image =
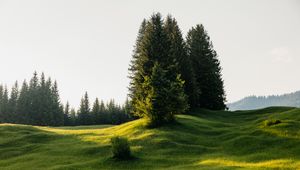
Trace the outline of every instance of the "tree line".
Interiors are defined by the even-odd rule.
[[[224,87],[221,73],[221,69],[217,54],[203,25],[197,25],[189,30],[185,40],[175,18],[169,15],[164,20],[159,12],[151,16],[148,20],[144,19],[139,30],[129,70],[130,85],[129,86],[129,96],[131,100],[132,112],[135,116],[148,118],[150,126],[158,126],[162,124],[174,121],[174,114],[182,113],[197,108],[203,108],[215,110],[223,110],[226,108]]]
[[[81,101],[80,107],[76,112],[74,108],[70,108],[68,101],[64,107],[60,99],[58,88],[56,80],[53,83],[50,77],[46,79],[43,72],[39,78],[36,71],[28,84],[25,79],[20,89],[17,81],[11,89],[10,95],[6,86],[0,85],[0,123],[12,123],[47,126],[59,126],[66,125],[66,126],[79,125],[114,124],[119,124],[133,119],[129,114],[129,104],[128,100],[123,106],[116,104],[113,99],[106,104],[97,98],[96,99],[91,110],[87,91]]]

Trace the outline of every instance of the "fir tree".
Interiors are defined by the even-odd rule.
[[[88,94],[86,91],[85,94],[83,98],[81,100],[80,107],[78,112],[78,116],[79,122],[81,125],[88,125],[89,123],[90,112],[90,108]]]
[[[180,79],[180,75],[177,75],[176,80],[169,80],[167,75],[168,71],[163,69],[157,62],[153,67],[153,71],[150,77],[146,76],[143,85],[144,89],[148,92],[146,97],[142,100],[136,105],[137,109],[142,111],[149,120],[149,125],[155,127],[167,123],[174,121],[174,115],[180,113],[184,112],[188,108],[188,104],[186,98],[186,96],[184,92],[183,87],[184,82]]]
[[[18,83],[17,80],[11,90],[10,97],[8,102],[8,106],[7,121],[12,123],[16,123],[15,119],[17,116],[17,104],[19,96],[19,92]]]
[[[52,87],[51,91],[52,93],[51,92],[52,104],[52,111],[54,120],[54,124],[52,125],[58,126],[63,125],[64,116],[63,113],[63,106],[60,102],[59,94],[58,89],[57,82],[55,81]]]
[[[143,46],[142,41],[144,37],[145,32],[147,23],[148,22],[144,19],[139,29],[138,35],[136,41],[136,43],[134,47],[132,58],[130,62],[129,71],[129,77],[131,81],[130,80],[129,89],[129,96],[131,99],[131,103],[132,105],[136,104],[139,99],[139,94],[142,93],[141,83],[143,82],[143,78],[142,74],[139,73],[141,72],[143,65],[143,63],[141,59],[143,54]],[[136,112],[137,111],[133,108],[132,112]]]
[[[185,93],[187,94],[189,102],[191,109],[197,107],[197,104],[199,96],[199,91],[197,88],[194,72],[193,72],[191,60],[187,54],[186,45],[182,36],[182,34],[176,20],[169,15],[168,15],[165,21],[165,28],[167,35],[168,38],[170,42],[170,51],[169,53],[172,58],[176,61],[175,66],[173,70],[179,73],[180,73],[182,80],[184,80],[184,85]]]
[[[16,118],[18,123],[27,124],[29,123],[28,116],[29,118],[28,112],[29,114],[29,108],[30,104],[29,97],[30,97],[28,93],[29,93],[29,88],[27,83],[26,80],[24,80],[21,88],[19,97],[18,101],[18,105],[17,110],[18,118]]]
[[[138,56],[135,60],[135,66],[130,68],[136,68],[135,73],[131,78],[131,86],[135,87],[130,96],[135,98],[131,98],[133,102],[132,103],[134,113],[136,116],[145,117],[149,118],[151,124],[155,126],[159,126],[165,122],[172,121],[175,113],[169,107],[174,102],[167,99],[164,103],[164,105],[160,105],[156,103],[157,95],[159,96],[158,99],[164,95],[163,90],[168,90],[166,89],[174,85],[179,79],[181,84],[182,82],[178,73],[177,60],[170,54],[171,44],[166,32],[161,15],[158,13],[153,15],[147,23],[141,40],[140,41],[140,52]],[[179,89],[183,90],[183,86],[178,86],[178,91],[172,91],[177,93],[172,94],[180,99],[182,94]],[[155,83],[161,81],[157,79],[154,79],[160,76],[163,79],[159,87],[155,86]],[[162,74],[158,74],[155,69],[165,72]],[[185,109],[178,109],[180,112],[184,112]],[[168,112],[161,112],[158,108],[163,110]],[[166,107],[161,109],[160,106]],[[184,94],[182,99],[185,99]],[[186,102],[183,101],[184,106]],[[175,110],[178,108],[175,106]]]
[[[4,90],[3,85],[0,84],[0,123],[3,122],[3,115],[4,117],[3,112],[3,100]]]
[[[102,123],[101,122],[101,117],[102,113],[101,113],[99,100],[100,99],[96,98],[94,104],[93,103],[92,114],[93,122],[91,123],[96,124]]]
[[[188,32],[187,39],[188,54],[191,59],[193,65],[193,69],[195,73],[196,83],[197,81],[198,88],[201,92],[198,103],[200,107],[209,109],[218,110],[222,110],[226,108],[225,101],[225,95],[221,73],[221,69],[219,60],[218,60],[216,51],[213,48],[210,38],[202,25],[198,25],[194,27]]]
[[[8,121],[9,107],[9,103],[8,90],[6,85],[4,88],[2,99],[2,109],[1,107],[2,115],[2,122],[3,122],[7,123]]]
[[[70,109],[69,102],[67,102],[64,108],[64,125],[70,126],[71,124],[72,126],[71,122],[70,113]]]

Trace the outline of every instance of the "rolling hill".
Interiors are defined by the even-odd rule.
[[[67,127],[47,127],[7,124],[0,124],[0,170],[19,170],[35,170],[46,169],[53,170],[76,169],[188,169],[205,169],[209,170],[218,169],[297,169],[300,165],[300,109],[285,107],[273,107],[264,109],[248,111],[234,111],[236,112],[199,110],[188,115],[178,115],[176,124],[154,129],[148,129],[144,127],[145,120],[141,119],[115,126],[89,126]],[[114,135],[127,136],[130,141],[135,159],[128,161],[116,161],[111,158],[109,139]],[[275,125],[266,126],[265,121],[274,119],[283,122]]]
[[[263,108],[273,106],[283,106],[296,107],[300,107],[300,91],[297,91],[297,92],[281,95],[275,95],[264,97],[266,96],[252,96],[246,97],[236,102],[227,104],[229,110],[250,110]]]

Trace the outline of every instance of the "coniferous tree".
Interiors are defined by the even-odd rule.
[[[38,72],[34,72],[33,76],[30,81],[29,85],[29,89],[28,94],[30,97],[28,97],[29,102],[30,104],[28,110],[28,123],[34,125],[39,125],[39,120],[38,122],[39,116],[39,101],[39,96],[38,92],[39,88],[39,81],[37,73]]]
[[[96,124],[100,124],[101,122],[102,117],[101,119],[102,114],[100,109],[100,105],[99,100],[100,99],[96,98],[94,104],[93,103],[92,114],[93,122],[91,123]]]
[[[197,88],[194,72],[193,72],[191,60],[187,54],[186,45],[182,36],[181,30],[180,29],[175,18],[172,18],[172,16],[168,15],[165,21],[165,28],[167,36],[170,42],[170,53],[169,51],[170,56],[175,59],[177,63],[176,63],[174,71],[180,72],[182,80],[184,80],[184,89],[186,94],[187,94],[189,102],[191,109],[197,107],[197,104],[200,92]]]
[[[130,67],[135,69],[135,74],[131,74],[131,85],[135,88],[132,90],[130,95],[133,102],[132,103],[134,113],[136,116],[145,117],[149,118],[152,125],[157,126],[165,122],[173,120],[173,115],[176,113],[168,109],[171,104],[172,106],[172,101],[167,100],[164,104],[165,108],[168,112],[160,112],[159,109],[164,109],[164,108],[159,108],[161,105],[156,104],[156,96],[151,95],[159,95],[164,94],[160,90],[165,90],[167,91],[171,84],[175,85],[178,79],[180,80],[180,76],[178,76],[177,63],[176,59],[170,53],[171,44],[166,32],[161,15],[158,13],[153,15],[147,23],[141,40],[140,41],[141,45],[139,50],[140,52],[138,56],[135,60],[135,65]],[[158,70],[164,71],[164,74],[159,74],[164,81],[159,88],[153,87],[158,80],[152,80],[152,78],[156,78],[157,76],[153,76],[154,70],[152,70],[157,67]],[[176,86],[179,88],[174,95],[180,98],[181,92],[179,93],[180,89],[183,90],[183,86]],[[184,108],[180,110],[176,105],[174,109],[180,112],[184,112]],[[185,100],[185,97],[181,98]]]
[[[51,107],[51,91],[50,93],[51,88],[51,84],[47,84],[44,73],[42,73],[40,79],[38,89],[38,107],[36,119],[37,119],[39,125],[54,125],[53,122],[53,117]]]
[[[4,90],[2,98],[2,109],[1,107],[2,113],[2,122],[3,122],[7,123],[8,121],[9,107],[9,103],[8,90],[6,85],[4,88]]]
[[[219,60],[218,60],[216,51],[213,48],[213,46],[207,33],[203,26],[204,25],[198,25],[194,27],[188,32],[187,39],[188,54],[192,62],[196,80],[198,87],[201,91],[198,102],[200,107],[209,109],[218,110],[222,110],[226,108],[225,101],[225,95],[221,73],[221,69]]]
[[[56,80],[53,85],[51,91],[52,96],[51,94],[52,102],[52,110],[54,121],[54,125],[56,126],[63,125],[64,116],[63,111],[63,106],[60,102],[59,94]]]
[[[74,108],[73,107],[70,111],[70,125],[75,126],[73,125],[77,125],[76,119],[77,121],[76,117],[77,118],[76,112]]]
[[[170,81],[166,75],[168,72],[168,70],[164,70],[157,62],[153,68],[152,74],[150,77],[146,76],[143,85],[148,92],[146,98],[139,102],[138,109],[144,110],[146,117],[150,119],[149,125],[155,127],[165,123],[172,122],[174,119],[174,115],[180,113],[184,112],[188,108],[188,104],[186,98],[186,96],[184,92],[183,87],[184,82],[180,78],[179,74],[174,82],[174,80]]]
[[[15,119],[17,116],[17,104],[19,96],[19,92],[18,83],[17,80],[11,90],[10,97],[8,102],[8,106],[7,121],[11,123],[16,123]]]
[[[90,108],[88,94],[86,91],[85,94],[83,98],[81,100],[80,107],[78,112],[78,116],[79,122],[81,125],[88,125],[89,123],[90,112]]]
[[[28,85],[26,81],[27,80],[24,80],[21,88],[19,97],[18,101],[18,105],[17,110],[18,118],[16,118],[18,123],[24,124],[28,124],[29,123],[28,116],[29,118],[28,112],[29,114],[29,107],[30,103],[29,102],[29,98],[30,96],[28,95],[29,89]]]
[[[4,117],[3,112],[3,100],[4,90],[3,85],[0,84],[0,123],[3,122],[3,115]]]
[[[141,85],[144,80],[142,74],[139,73],[141,72],[143,65],[143,61],[141,60],[143,53],[143,45],[142,43],[144,36],[147,24],[148,21],[147,21],[144,19],[139,29],[138,34],[134,48],[132,58],[130,62],[129,71],[129,77],[131,81],[130,80],[129,89],[129,96],[131,99],[131,105],[135,105],[139,99],[143,89],[142,89]],[[132,112],[136,112],[138,111],[134,109],[136,108],[132,108]]]
[[[69,126],[71,125],[70,110],[69,102],[67,102],[64,108],[64,125]]]

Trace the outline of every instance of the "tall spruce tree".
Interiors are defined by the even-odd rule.
[[[64,125],[68,126],[72,125],[70,115],[70,109],[69,102],[67,102],[64,108]]]
[[[85,92],[84,97],[81,99],[80,106],[78,113],[79,124],[84,125],[88,125],[90,120],[90,107],[88,94],[89,93]]]
[[[186,96],[184,92],[183,87],[184,82],[180,79],[180,75],[177,75],[176,80],[170,80],[166,74],[168,74],[168,70],[164,70],[158,63],[155,63],[153,70],[151,75],[145,77],[145,81],[143,84],[144,89],[147,91],[147,96],[143,100],[139,101],[139,104],[137,105],[138,109],[143,110],[145,115],[150,120],[149,125],[154,127],[159,126],[165,123],[168,123],[174,121],[174,115],[180,113],[184,112],[188,108],[188,104],[186,98]]]
[[[38,76],[36,71],[35,71],[32,78],[31,79],[29,84],[29,88],[28,95],[31,97],[28,97],[29,102],[30,104],[28,110],[28,123],[34,125],[39,125],[39,101],[39,81]]]
[[[17,110],[18,118],[16,118],[18,123],[24,124],[28,124],[29,123],[28,116],[29,118],[28,112],[29,114],[29,107],[30,103],[29,98],[30,96],[28,95],[29,89],[28,85],[26,81],[27,80],[24,80],[21,88],[19,97],[18,101],[18,105]]]
[[[3,101],[4,89],[2,84],[0,84],[0,123],[3,122]]]
[[[52,104],[52,111],[54,122],[54,124],[52,125],[58,126],[63,125],[64,117],[63,109],[63,105],[60,103],[60,99],[58,89],[57,83],[55,80],[51,90],[52,94],[51,92]]]
[[[139,42],[138,56],[134,59],[135,61],[131,67],[135,69],[135,74],[131,74],[131,85],[135,88],[131,91],[130,96],[133,101],[132,103],[134,114],[137,116],[149,118],[151,125],[158,126],[166,122],[173,120],[173,115],[176,113],[184,112],[185,109],[179,109],[184,107],[175,106],[173,110],[169,110],[170,106],[173,105],[172,102],[176,102],[180,99],[185,99],[184,94],[178,91],[183,90],[183,87],[179,85],[177,91],[175,89],[173,95],[178,97],[173,97],[174,101],[167,100],[164,104],[163,108],[159,107],[163,105],[158,105],[155,100],[158,95],[158,98],[169,92],[164,93],[161,91],[167,91],[171,84],[177,83],[179,84],[180,77],[177,70],[177,61],[170,53],[171,44],[166,32],[161,15],[158,13],[153,15],[146,24],[142,38]],[[164,74],[158,74],[163,81],[159,87],[154,87],[155,83],[161,81],[158,79],[154,79],[157,77],[154,68],[164,72]],[[160,109],[168,112],[159,112]]]
[[[102,117],[101,119],[102,114],[100,108],[101,110],[99,100],[100,99],[96,98],[94,104],[93,103],[92,114],[92,120],[93,122],[91,123],[96,124],[100,124],[102,120],[101,121]]]
[[[37,96],[39,100],[38,104],[37,119],[39,125],[54,125],[53,123],[53,119],[51,107],[51,85],[47,84],[44,73],[42,73],[40,78],[38,92],[38,96]]]
[[[6,85],[4,88],[4,89],[2,97],[2,109],[1,107],[2,115],[2,122],[3,122],[7,123],[8,121],[9,107],[9,103],[8,90]]]
[[[131,81],[130,80],[129,89],[129,96],[131,99],[131,105],[135,105],[138,101],[140,97],[141,96],[138,95],[142,93],[142,89],[141,84],[142,83],[144,79],[143,77],[140,73],[143,66],[143,63],[141,59],[143,50],[143,46],[142,42],[145,33],[147,22],[149,22],[144,19],[139,29],[138,34],[134,48],[132,58],[130,62],[129,71],[129,77]],[[136,111],[133,107],[132,112],[137,112],[137,109]]]
[[[196,80],[198,87],[201,91],[198,102],[200,107],[215,110],[222,110],[226,108],[225,101],[226,100],[221,73],[221,69],[219,60],[218,60],[216,51],[213,48],[212,41],[211,43],[210,38],[207,33],[203,26],[204,25],[198,25],[194,27],[188,32],[187,39],[188,54],[192,62]]]
[[[17,80],[11,90],[10,97],[8,102],[8,106],[7,121],[11,123],[16,123],[17,111],[17,107],[19,95],[18,81],[17,83]]]
[[[188,97],[189,103],[191,109],[197,107],[198,100],[200,92],[197,88],[194,72],[193,72],[191,60],[187,54],[186,45],[182,36],[182,34],[176,20],[170,15],[168,15],[165,21],[165,28],[167,35],[168,38],[170,42],[170,53],[169,51],[170,56],[176,60],[176,66],[174,70],[181,74],[181,77],[184,81],[184,90]]]

